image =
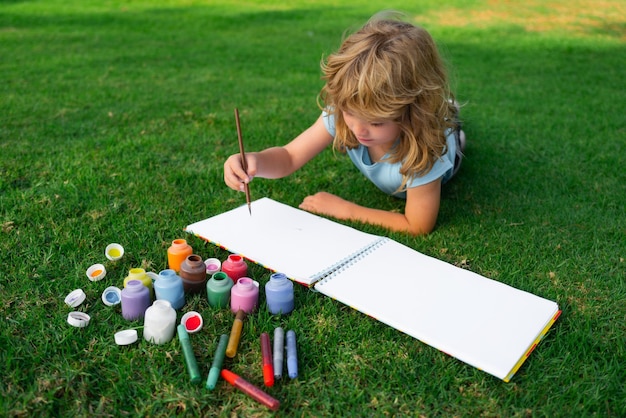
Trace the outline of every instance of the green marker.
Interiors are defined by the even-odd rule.
[[[211,390],[215,388],[217,381],[221,371],[224,358],[229,337],[226,334],[222,334],[219,341],[206,383],[206,388]]]
[[[177,332],[180,343],[183,353],[187,369],[189,373],[192,383],[199,383],[201,379],[199,368],[190,342],[189,336],[184,324],[179,324],[177,327]]]

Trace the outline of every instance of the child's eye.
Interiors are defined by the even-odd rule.
[[[379,127],[384,125],[384,123],[382,122],[371,122],[371,126],[375,127]]]

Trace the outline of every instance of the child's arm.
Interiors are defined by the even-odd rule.
[[[305,210],[333,217],[339,219],[347,219],[360,221],[366,223],[380,225],[394,231],[407,232],[413,235],[428,234],[434,229],[439,211],[441,187],[441,178],[430,183],[407,190],[407,196],[404,214],[365,207],[343,199],[330,193],[320,192],[312,196],[305,198],[300,207]]]
[[[247,176],[242,167],[240,154],[231,155],[224,164],[224,180],[229,187],[235,190],[243,190],[243,182],[250,182],[254,176],[273,179],[288,176],[300,168],[319,153],[334,140],[325,127],[321,115],[315,123],[285,146],[269,148],[259,152],[246,152]]]

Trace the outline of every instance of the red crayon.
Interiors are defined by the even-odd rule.
[[[259,388],[250,383],[236,374],[226,369],[222,369],[221,374],[222,378],[246,394],[274,411],[279,410],[280,402]]]
[[[262,333],[260,338],[262,357],[263,372],[264,382],[265,386],[270,387],[274,385],[274,375],[272,355],[270,340],[268,333]]]

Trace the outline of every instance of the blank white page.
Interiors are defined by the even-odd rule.
[[[280,203],[268,198],[263,198],[252,202],[252,216],[245,205],[188,226],[185,230],[232,252],[240,255],[269,269],[283,273],[293,280],[310,286],[326,270],[332,269],[341,262],[376,242],[380,237],[366,233],[299,209]]]
[[[422,254],[397,242],[386,239],[358,260],[314,285],[318,291],[479,369],[508,381],[514,368],[559,311],[556,303]]]

